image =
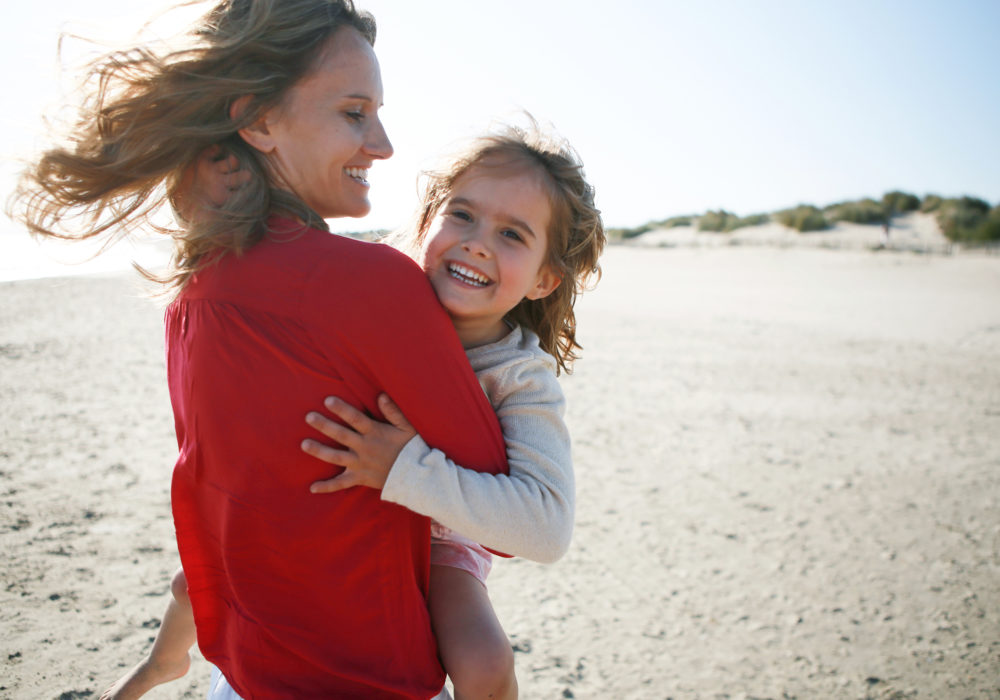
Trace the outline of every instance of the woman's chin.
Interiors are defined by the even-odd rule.
[[[323,219],[342,218],[362,218],[368,215],[371,209],[371,204],[366,198],[364,201],[348,204],[343,204],[335,208],[331,207],[323,215]]]

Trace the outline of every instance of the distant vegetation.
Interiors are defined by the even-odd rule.
[[[768,222],[771,217],[767,214],[757,214],[745,217],[740,217],[724,210],[709,211],[698,218],[698,230],[704,231],[728,233],[739,228],[763,224]]]
[[[937,220],[945,236],[953,241],[965,243],[984,243],[1000,240],[1000,205],[991,208],[985,200],[969,197],[941,200],[936,208]]]
[[[940,206],[943,200],[939,195],[929,194],[923,200],[920,207],[920,211],[924,213],[930,213],[936,211]]]
[[[708,211],[700,215],[678,216],[648,223],[632,228],[610,228],[606,231],[612,241],[633,238],[649,231],[680,226],[696,226],[698,231],[727,233],[743,227],[760,225],[772,220],[802,233],[825,230],[837,222],[877,225],[889,224],[894,216],[916,211],[934,214],[943,233],[949,240],[962,243],[977,244],[1000,241],[1000,204],[991,208],[988,202],[973,197],[943,198],[935,194],[928,194],[922,199],[913,194],[897,190],[885,193],[880,199],[867,198],[830,204],[821,209],[811,204],[803,204],[784,210],[741,217],[722,209]]]
[[[823,213],[832,222],[841,221],[862,224],[883,224],[887,218],[885,209],[882,203],[870,198],[860,200],[837,203],[824,208]]]
[[[882,204],[883,208],[890,216],[892,215],[914,211],[919,209],[921,205],[921,200],[915,195],[898,191],[892,191],[884,195],[882,199]]]
[[[640,235],[649,231],[676,227],[681,226],[690,226],[697,217],[691,216],[677,216],[666,219],[657,221],[651,221],[634,228],[607,228],[606,233],[610,240],[622,240],[632,238]]]
[[[793,208],[779,211],[775,213],[775,219],[783,225],[801,232],[821,231],[829,227],[829,223],[823,212],[815,206],[804,204]]]

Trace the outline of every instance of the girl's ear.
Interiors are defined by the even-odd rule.
[[[536,300],[546,297],[558,288],[562,280],[560,276],[554,271],[550,265],[544,264],[538,274],[535,285],[526,296],[527,299]]]
[[[250,125],[239,130],[238,133],[245,142],[259,151],[266,154],[274,150],[275,143],[268,128],[268,110]],[[230,117],[233,121],[240,119],[253,100],[254,95],[243,95],[232,103],[229,110]]]

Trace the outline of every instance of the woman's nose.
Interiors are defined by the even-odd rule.
[[[393,154],[394,150],[392,145],[388,138],[387,134],[381,120],[376,117],[368,138],[365,144],[365,151],[372,157],[376,159],[387,159]]]

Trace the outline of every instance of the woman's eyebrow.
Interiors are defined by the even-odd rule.
[[[376,106],[376,108],[380,108],[384,106],[384,102],[378,102],[371,96],[361,93],[351,93],[353,94],[348,94],[341,97],[338,99],[351,100],[359,100]]]

